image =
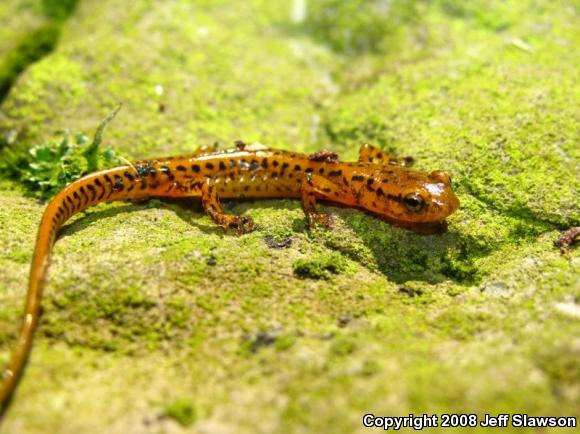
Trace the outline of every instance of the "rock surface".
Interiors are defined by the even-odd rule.
[[[430,413],[517,413],[580,416],[579,264],[578,248],[563,256],[553,245],[561,230],[580,225],[580,154],[578,124],[580,113],[578,9],[566,2],[437,0],[432,2],[334,1],[218,1],[176,2],[81,0],[69,18],[50,18],[61,36],[53,52],[24,70],[3,102],[0,123],[1,143],[23,153],[31,145],[59,136],[62,130],[90,132],[118,102],[124,107],[105,133],[105,142],[129,159],[187,152],[216,141],[226,146],[236,139],[299,151],[334,150],[344,159],[355,158],[360,142],[372,142],[398,154],[415,156],[419,168],[449,170],[462,205],[444,235],[420,236],[393,227],[354,210],[323,207],[338,218],[335,230],[307,232],[299,203],[292,200],[229,202],[228,211],[252,215],[260,230],[240,237],[214,227],[197,205],[188,201],[101,205],[72,220],[56,244],[44,300],[44,313],[29,366],[0,432],[226,433],[363,432],[362,414],[399,415]],[[0,362],[6,360],[15,338],[37,226],[44,204],[25,196],[18,184],[0,181]],[[3,28],[1,35],[31,32],[43,13],[34,2],[12,0],[0,8],[0,23],[13,23],[12,14],[31,17],[29,27]],[[15,48],[0,36],[0,64]]]

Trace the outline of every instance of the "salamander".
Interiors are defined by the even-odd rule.
[[[16,387],[31,349],[34,331],[39,321],[40,304],[51,251],[59,230],[72,216],[96,204],[113,201],[143,199],[154,197],[165,198],[200,197],[205,212],[222,228],[235,228],[239,234],[254,230],[254,223],[250,217],[224,213],[219,199],[238,198],[300,198],[309,227],[319,224],[330,226],[332,222],[330,216],[317,212],[316,201],[320,200],[365,210],[394,224],[422,233],[432,233],[444,227],[444,219],[458,209],[459,202],[452,190],[450,177],[441,170],[425,173],[408,168],[411,159],[398,158],[370,145],[362,145],[357,162],[342,162],[334,152],[322,151],[309,155],[267,148],[263,146],[248,146],[238,141],[236,147],[225,151],[203,148],[190,155],[146,160],[89,174],[71,183],[49,202],[42,216],[31,266],[25,311],[16,347],[4,372],[0,392],[0,410],[4,410]]]

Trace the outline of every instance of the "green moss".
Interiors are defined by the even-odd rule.
[[[59,26],[52,23],[48,23],[34,31],[24,36],[10,54],[0,61],[0,101],[4,99],[16,77],[29,65],[34,62],[39,60],[52,50],[59,36]]]
[[[16,79],[28,66],[41,59],[53,50],[59,38],[63,23],[70,15],[76,6],[77,0],[42,0],[40,5],[44,16],[46,20],[39,19],[40,23],[30,27],[28,31],[19,36],[18,41],[4,56],[0,56],[0,102],[4,99]],[[37,7],[36,2],[31,2],[34,6],[24,3],[19,6],[23,9],[28,7],[40,15],[40,11],[36,11]],[[16,8],[15,16],[19,15],[20,11]]]
[[[275,342],[275,347],[277,351],[285,351],[292,347],[295,344],[296,340],[293,336],[287,335],[281,335],[283,336],[278,336]]]
[[[312,257],[312,259],[303,259],[295,261],[293,265],[294,274],[300,278],[323,279],[329,279],[334,274],[338,274],[347,270],[348,264],[341,255],[335,253],[331,253]]]
[[[357,345],[355,340],[351,337],[346,337],[342,336],[344,337],[339,337],[333,340],[332,344],[331,349],[332,354],[337,355],[335,356],[342,357],[351,354],[355,351]]]
[[[190,426],[196,419],[194,403],[191,400],[186,398],[181,398],[183,399],[178,399],[172,402],[165,407],[164,412],[165,417],[169,418],[174,420],[184,427]]]
[[[324,0],[307,4],[308,12],[301,27],[312,37],[340,52],[351,54],[380,53],[391,52],[401,48],[400,40],[407,29],[419,16],[420,1],[397,1],[386,3],[378,1],[363,0],[344,2],[337,0]]]
[[[381,2],[307,2],[302,22],[285,2],[259,0],[248,5],[228,0],[196,2],[130,2],[122,9],[112,0],[80,3],[63,26],[58,47],[47,57],[25,69],[3,103],[0,118],[4,145],[18,153],[61,136],[61,130],[91,131],[100,116],[122,101],[125,108],[107,130],[107,144],[133,158],[180,154],[217,140],[224,146],[239,138],[297,151],[334,150],[345,160],[356,158],[359,142],[371,142],[402,155],[414,155],[418,169],[449,171],[462,205],[444,234],[421,236],[392,226],[360,211],[322,204],[319,209],[336,217],[333,229],[307,230],[299,200],[223,201],[227,213],[251,215],[259,230],[241,237],[216,227],[193,200],[100,205],[68,223],[56,244],[43,301],[43,317],[27,372],[1,428],[26,433],[135,430],[163,432],[182,422],[195,431],[276,432],[354,432],[360,429],[360,414],[386,406],[393,415],[444,412],[474,412],[578,415],[577,314],[579,296],[578,249],[564,256],[552,245],[564,228],[578,223],[577,94],[577,10],[559,1],[391,2],[387,13]],[[23,186],[3,179],[0,184],[0,362],[6,360],[15,337],[37,226],[44,204],[23,195]],[[298,278],[294,271],[302,266],[309,278]]]
[[[76,6],[79,0],[42,0],[42,8],[44,15],[53,20],[61,21],[66,19],[73,13]]]

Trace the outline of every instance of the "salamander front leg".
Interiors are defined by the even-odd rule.
[[[397,157],[369,144],[363,144],[359,150],[359,162],[363,162],[376,164],[393,165],[405,167],[412,166],[414,159],[411,157]]]
[[[333,222],[332,216],[320,213],[316,209],[316,199],[331,199],[334,201],[355,205],[357,202],[351,191],[344,188],[323,177],[317,175],[313,175],[306,178],[302,183],[300,187],[302,206],[308,222],[309,228],[313,228],[316,224],[320,224],[326,227],[331,227]]]
[[[240,235],[243,233],[254,231],[254,223],[250,216],[244,216],[228,214],[224,213],[222,206],[217,195],[217,189],[214,184],[208,183],[204,183],[201,190],[201,197],[202,205],[205,211],[212,219],[216,224],[226,229],[232,227],[237,228],[237,234]]]

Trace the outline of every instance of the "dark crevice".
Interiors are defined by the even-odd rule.
[[[80,0],[42,0],[42,13],[46,20],[44,24],[22,36],[16,45],[0,62],[0,104],[4,101],[14,83],[21,74],[31,65],[40,60],[53,51],[57,44],[64,24],[74,11],[79,1]]]

